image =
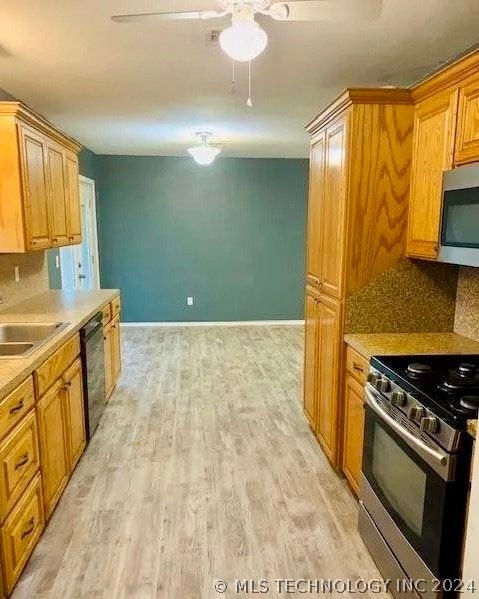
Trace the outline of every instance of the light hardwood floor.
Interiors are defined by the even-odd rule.
[[[301,398],[303,335],[301,327],[206,328],[123,329],[123,374],[100,425],[13,595],[14,599],[200,599],[238,596],[233,587],[221,596],[212,589],[214,580],[298,578],[376,579],[379,575],[356,530],[357,506],[346,485],[330,468],[302,415]],[[273,589],[266,597],[287,597]]]

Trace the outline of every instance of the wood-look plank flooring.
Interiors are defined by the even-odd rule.
[[[14,599],[204,599],[239,596],[232,583],[236,579],[375,579],[379,575],[357,532],[357,505],[345,482],[332,471],[305,421],[301,407],[303,333],[300,327],[134,328],[123,330],[123,374],[97,432],[80,463],[50,523],[13,594]],[[213,581],[224,578],[231,586],[223,595],[214,592]],[[267,597],[287,597],[272,585]],[[349,593],[332,593],[325,596],[343,596]]]

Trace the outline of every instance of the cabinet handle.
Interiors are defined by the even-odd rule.
[[[58,243],[58,238],[53,238],[53,242],[56,243]]]
[[[24,408],[24,399],[21,399],[16,405],[9,410],[9,413],[12,415],[20,411]]]
[[[358,371],[359,372],[364,373],[364,371],[363,367],[362,367],[355,362],[353,362],[353,366],[354,370]]]
[[[74,239],[74,236],[70,236],[69,239],[70,241],[74,241],[75,237]]]
[[[25,453],[20,460],[15,466],[15,470],[19,470],[20,469],[29,462],[29,454],[27,453]]]
[[[35,527],[35,520],[33,516],[29,521],[29,525],[28,528],[23,531],[21,535],[21,540],[28,536],[34,531]]]

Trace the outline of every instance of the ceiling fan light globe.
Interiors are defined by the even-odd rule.
[[[206,166],[212,164],[215,159],[220,152],[220,148],[208,145],[199,145],[188,149],[188,151],[193,158],[199,165]]]
[[[249,21],[240,21],[232,24],[229,28],[222,31],[219,38],[220,45],[224,52],[235,61],[242,62],[246,62],[255,58],[261,54],[265,49],[268,43],[268,37],[266,33],[257,23]]]

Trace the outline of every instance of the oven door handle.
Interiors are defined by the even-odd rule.
[[[414,447],[427,454],[443,466],[447,466],[448,462],[448,454],[434,449],[430,447],[414,435],[404,428],[393,418],[385,411],[377,401],[374,393],[366,387],[365,390],[367,403],[376,413],[382,419],[387,422],[392,429],[401,437],[405,439]]]

